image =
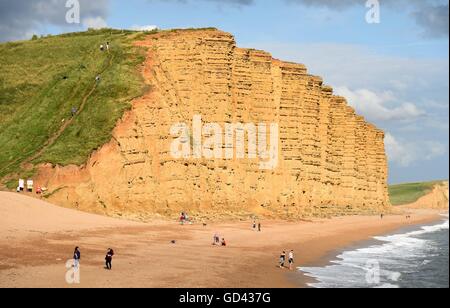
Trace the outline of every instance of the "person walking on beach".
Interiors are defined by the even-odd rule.
[[[105,256],[106,265],[106,269],[111,270],[112,270],[112,259],[114,255],[114,253],[113,249],[109,248],[107,251],[106,258]]]
[[[289,264],[289,269],[291,270],[293,269],[294,259],[294,252],[292,249],[289,253],[289,260],[288,258]]]
[[[280,263],[279,267],[281,268],[284,268],[285,266],[286,257],[286,253],[287,252],[283,251],[280,256],[279,265]]]
[[[253,230],[256,230],[257,224],[256,225],[256,220],[254,220],[253,223],[252,228],[253,226]]]
[[[73,260],[74,258],[74,268],[77,270],[79,268],[79,264],[81,257],[81,255],[79,247],[77,246],[74,251]]]
[[[258,232],[261,232],[261,227],[262,229],[261,223],[258,223]]]

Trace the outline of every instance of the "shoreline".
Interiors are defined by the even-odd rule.
[[[383,244],[383,242],[374,238],[394,235],[407,233],[424,227],[438,224],[445,221],[442,215],[443,213],[439,213],[436,219],[429,220],[419,223],[410,224],[388,232],[374,235],[369,238],[354,242],[344,247],[337,249],[323,257],[308,264],[304,264],[303,267],[324,267],[334,264],[331,262],[339,259],[338,256],[346,252]],[[318,282],[315,278],[309,276],[302,272],[301,267],[297,269],[296,273],[290,273],[289,276],[302,288],[314,288],[307,284]],[[294,280],[294,275],[297,276]],[[446,213],[448,216],[448,211]]]
[[[157,222],[149,224],[137,223],[69,210],[24,197],[15,203],[14,198],[22,198],[16,195],[0,193],[0,200],[9,202],[0,202],[0,287],[53,288],[69,287],[98,288],[296,288],[307,287],[308,278],[297,270],[291,272],[277,268],[279,255],[282,250],[294,249],[296,260],[295,269],[299,266],[325,264],[335,257],[337,252],[371,239],[375,236],[390,233],[404,228],[435,222],[442,218],[439,214],[449,210],[417,209],[407,210],[413,217],[407,221],[404,215],[388,215],[383,220],[378,216],[352,216],[296,222],[276,221],[262,221],[262,232],[252,231],[251,222],[234,222],[206,225],[188,225],[182,226],[175,222]],[[71,258],[74,246],[80,246],[82,254],[82,280],[80,285],[68,285],[65,281],[66,261]],[[104,255],[108,247],[116,251],[112,271],[104,271]],[[211,246],[212,237],[217,232],[228,241],[228,247]]]

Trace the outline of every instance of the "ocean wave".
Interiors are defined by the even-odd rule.
[[[413,237],[429,233],[433,233],[444,230],[449,230],[449,221],[448,219],[441,224],[432,225],[428,226],[423,226],[420,230],[409,232],[404,234],[400,234],[389,236],[384,236],[376,237],[374,238],[380,241],[391,242],[396,242],[399,240],[404,240],[406,244],[416,245],[421,244],[421,241]],[[446,217],[448,218],[448,214]]]

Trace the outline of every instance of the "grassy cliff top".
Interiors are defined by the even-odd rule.
[[[399,205],[403,205],[412,203],[417,201],[417,200],[431,192],[435,186],[440,184],[445,181],[433,181],[431,182],[413,183],[393,185],[389,187],[389,193],[391,202],[393,206]]]
[[[20,169],[24,164],[46,162],[63,165],[84,163],[92,152],[110,140],[112,131],[117,121],[129,107],[132,99],[143,94],[144,83],[139,72],[139,67],[145,59],[144,52],[132,44],[143,33],[106,29],[32,39],[34,40],[0,44],[0,143],[2,148],[0,152],[0,178],[12,173],[18,176],[27,176],[31,171]],[[110,43],[110,51],[100,52],[100,45]],[[77,114],[72,118],[72,108],[77,109]],[[101,76],[100,83],[95,80],[97,75]]]

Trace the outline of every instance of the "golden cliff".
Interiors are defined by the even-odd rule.
[[[132,108],[116,126],[111,142],[92,155],[86,165],[62,167],[46,165],[41,167],[37,183],[47,187],[51,193],[50,200],[68,207],[114,216],[122,216],[144,219],[157,215],[173,217],[184,210],[199,217],[217,218],[222,217],[239,218],[254,214],[267,217],[290,218],[384,212],[390,207],[387,190],[387,164],[384,146],[384,133],[358,116],[342,97],[333,96],[333,89],[324,85],[322,79],[308,74],[305,66],[273,59],[271,55],[262,51],[237,48],[234,38],[230,34],[215,30],[163,32],[149,36],[138,44],[147,48],[147,58],[142,71],[150,90],[145,96],[135,100]],[[204,123],[277,123],[279,127],[278,164],[273,170],[262,170],[255,159],[238,159],[174,158],[170,151],[173,140],[170,131],[175,122],[191,124],[194,115],[201,115]]]

